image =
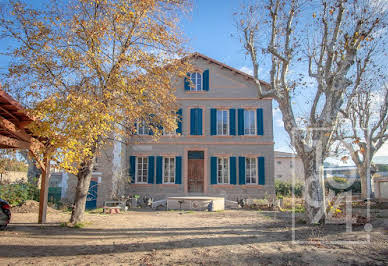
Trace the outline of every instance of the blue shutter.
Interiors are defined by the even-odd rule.
[[[177,112],[177,126],[176,133],[178,134],[182,134],[182,127],[183,117],[182,113],[183,115],[183,111],[184,110],[180,109]]]
[[[256,110],[257,112],[257,135],[263,135],[264,131],[263,126],[263,109],[260,108]]]
[[[238,109],[238,135],[244,135],[244,109]]]
[[[210,135],[216,135],[217,133],[216,127],[217,125],[217,110],[213,108],[210,111],[210,117],[211,115],[210,124]]]
[[[209,91],[209,71],[208,69],[204,71],[203,74],[203,90],[205,91]]]
[[[234,184],[235,186],[236,182],[236,157],[230,157],[230,184]]]
[[[154,156],[149,156],[148,159],[148,184],[153,184],[154,182]]]
[[[258,179],[259,185],[264,185],[265,183],[265,158],[263,157],[258,157]]]
[[[135,130],[134,135],[138,135],[137,128],[137,122],[134,123]]]
[[[211,160],[211,184],[217,184],[217,157],[212,157],[210,158]]]
[[[236,110],[234,109],[230,109],[229,112],[229,132],[230,130],[229,134],[232,135],[236,135]]]
[[[185,78],[184,79],[184,90],[186,91],[190,91],[190,80],[189,82],[190,77],[190,73],[187,73]]]
[[[130,156],[130,169],[129,174],[131,178],[131,183],[135,183],[135,179],[136,167],[136,156]]]
[[[190,135],[202,135],[202,109],[198,108],[194,108],[190,110]]]
[[[190,135],[196,135],[196,120],[199,119],[195,116],[197,115],[196,109],[190,109]]]
[[[196,135],[203,135],[202,133],[203,131],[202,127],[203,123],[202,119],[203,119],[202,109],[198,108],[200,109],[197,109],[198,116],[197,114],[198,120],[197,132],[198,134]]]
[[[239,157],[239,184],[241,185],[245,184],[245,157]]]
[[[175,180],[175,184],[182,184],[182,157],[180,156],[176,156],[176,167]]]
[[[163,164],[163,157],[161,156],[157,156],[156,159],[156,184],[162,184],[162,178],[163,168],[162,170]]]

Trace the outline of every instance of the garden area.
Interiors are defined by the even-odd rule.
[[[0,264],[12,265],[37,264],[47,265],[54,264],[133,264],[137,265],[206,264],[220,265],[241,264],[280,264],[293,265],[322,263],[327,265],[352,264],[387,265],[388,237],[384,232],[384,228],[376,226],[371,233],[366,232],[362,226],[356,226],[351,233],[345,233],[345,227],[336,225],[312,226],[296,222],[295,239],[303,242],[297,244],[292,241],[292,220],[290,212],[283,212],[248,210],[230,210],[219,212],[174,211],[155,211],[141,209],[134,211],[112,215],[86,212],[84,228],[70,228],[62,225],[69,219],[69,212],[55,211],[48,213],[48,225],[36,225],[37,213],[15,213],[7,231],[1,232],[0,243]],[[354,241],[350,245],[345,241]],[[302,214],[296,213],[297,218]]]

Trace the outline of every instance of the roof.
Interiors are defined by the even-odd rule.
[[[20,103],[13,99],[11,96],[1,89],[1,85],[0,88],[0,115],[15,124],[21,124],[19,123],[28,124],[35,120],[29,115],[27,113]]]
[[[201,58],[205,60],[215,64],[221,67],[229,70],[237,74],[242,76],[247,79],[254,81],[257,80],[253,76],[243,72],[239,70],[225,64],[212,58],[206,56],[198,52],[195,52],[186,57],[187,58],[192,58],[190,57],[197,58]],[[265,86],[270,86],[270,84],[264,81],[260,80],[260,83]]]
[[[34,121],[33,117],[29,115],[23,107],[0,87],[0,148],[14,148],[29,149],[33,143],[36,143],[29,129],[26,128],[27,125]]]
[[[285,152],[275,151],[274,153],[274,157],[277,158],[294,158],[298,157],[298,155],[293,153],[289,153]]]

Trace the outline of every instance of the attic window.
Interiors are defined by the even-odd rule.
[[[191,73],[190,78],[192,83],[192,87],[189,89],[192,91],[201,91],[202,89],[202,77],[201,73],[197,72],[193,72],[195,73]]]

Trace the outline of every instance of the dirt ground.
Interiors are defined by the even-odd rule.
[[[343,225],[327,225],[323,227],[296,224],[295,236],[301,243],[292,243],[292,221],[290,213],[256,211],[250,210],[231,210],[213,213],[205,212],[155,211],[143,211],[139,210],[114,215],[96,214],[86,214],[86,228],[78,229],[63,227],[59,224],[69,219],[69,213],[48,213],[48,224],[43,226],[36,224],[37,214],[27,213],[15,213],[7,231],[0,232],[0,265],[23,265],[28,264],[51,265],[87,265],[100,264],[145,265],[186,264],[235,265],[279,264],[286,265],[317,264],[336,265],[340,264],[353,265],[388,265],[388,241],[387,228],[374,226],[368,243],[368,235],[363,226],[355,227],[351,233],[346,233]]]

